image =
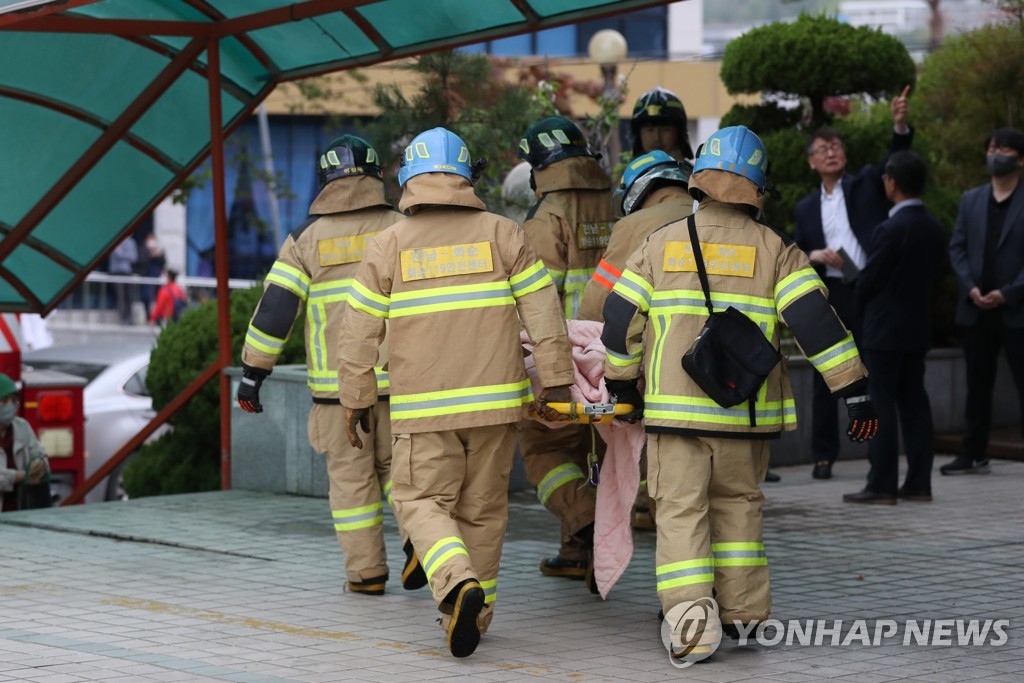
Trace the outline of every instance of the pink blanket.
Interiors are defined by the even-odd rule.
[[[595,578],[601,595],[604,599],[630,562],[633,550],[631,523],[632,510],[639,483],[639,461],[646,437],[641,423],[631,424],[614,419],[610,424],[596,425],[607,447],[600,473],[600,483],[597,489],[594,541]],[[575,369],[575,383],[571,391],[573,400],[591,403],[608,402],[609,394],[603,380],[604,347],[600,339],[603,323],[569,320],[568,329]],[[531,354],[525,361],[535,395],[541,391]],[[525,330],[521,334],[523,346],[532,352],[532,344]],[[546,423],[551,428],[565,427],[568,423]]]

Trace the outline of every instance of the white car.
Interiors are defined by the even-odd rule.
[[[115,344],[88,344],[52,347],[23,354],[23,370],[26,375],[34,369],[57,371],[84,378],[88,382],[83,391],[85,422],[86,478],[92,475],[146,425],[156,414],[145,382],[153,344],[125,341]],[[120,480],[126,460],[107,477],[96,485],[86,496],[85,502],[127,499]],[[58,482],[52,488],[61,500],[72,491],[67,484]],[[165,425],[150,438],[157,438],[166,429]]]

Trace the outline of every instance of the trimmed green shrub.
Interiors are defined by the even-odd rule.
[[[124,487],[131,497],[213,490],[220,488],[220,383],[216,377],[209,382],[168,421],[174,428],[154,442],[144,445],[124,471]],[[167,405],[218,358],[217,304],[213,299],[185,312],[177,322],[169,324],[162,332],[153,351],[147,377],[147,386],[153,398],[153,408],[158,411]],[[240,354],[248,324],[263,291],[262,285],[246,290],[232,290],[230,306],[233,365],[240,365]],[[305,355],[303,335],[304,317],[300,315],[279,359],[280,364],[305,363]]]

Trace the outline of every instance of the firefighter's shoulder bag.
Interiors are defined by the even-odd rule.
[[[688,218],[689,233],[697,270],[709,313],[709,317],[693,344],[681,359],[683,368],[706,394],[722,407],[731,407],[750,400],[752,425],[753,421],[753,402],[761,385],[782,357],[764,334],[758,325],[740,311],[731,306],[720,312],[713,311],[706,269],[697,236],[694,215]]]

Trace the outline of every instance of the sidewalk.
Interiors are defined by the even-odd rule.
[[[901,502],[897,507],[842,504],[841,494],[863,488],[866,461],[838,462],[833,481],[812,481],[809,466],[777,469],[784,481],[766,485],[766,546],[771,566],[776,620],[852,620],[1009,619],[1008,642],[1000,646],[903,646],[901,636],[876,646],[737,645],[727,639],[711,661],[682,670],[673,667],[660,641],[654,580],[654,534],[639,534],[633,562],[606,602],[586,592],[582,583],[542,577],[536,564],[557,547],[557,526],[531,495],[513,495],[494,623],[474,656],[460,661],[449,656],[428,591],[404,592],[398,580],[402,555],[391,517],[386,518],[393,579],[384,598],[357,596],[341,592],[343,570],[325,500],[235,491],[156,498],[1,515],[0,525],[0,681],[195,681],[278,682],[471,680],[476,681],[823,681],[1020,681],[1024,675],[1024,526],[1021,522],[1024,463],[994,461],[990,476],[939,477],[936,464],[933,504]]]

